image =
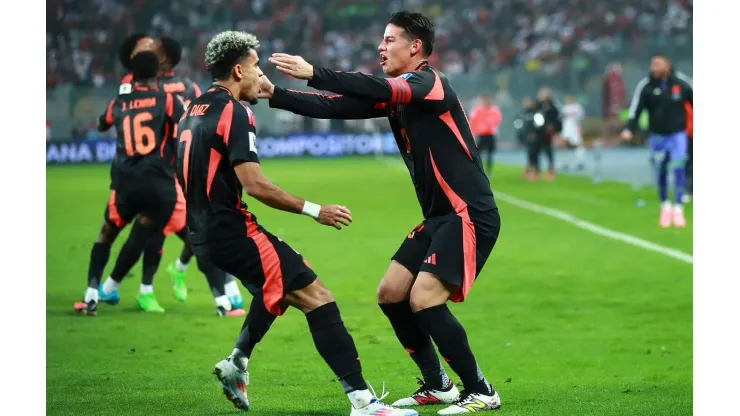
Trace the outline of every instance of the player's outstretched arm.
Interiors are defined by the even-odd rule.
[[[397,105],[403,105],[415,101],[440,101],[444,99],[444,94],[439,76],[432,72],[426,71],[419,71],[407,73],[395,78],[380,78],[360,73],[337,71],[325,68],[315,67],[307,63],[302,57],[279,53],[275,53],[269,60],[276,65],[278,70],[299,79],[304,79],[309,81],[308,85],[316,89],[329,91],[351,97],[359,98],[376,102],[382,102]]]
[[[364,119],[386,117],[385,104],[339,95],[331,95],[292,90],[275,86],[264,76],[259,98],[268,99],[270,107],[286,110],[304,116],[320,119]]]
[[[304,200],[288,193],[270,181],[262,172],[259,163],[253,162],[243,162],[234,166],[237,176],[248,195],[273,208],[289,212],[311,216],[321,224],[331,226],[337,229],[347,226],[353,221],[350,211],[345,207],[336,205],[327,205],[321,206]]]

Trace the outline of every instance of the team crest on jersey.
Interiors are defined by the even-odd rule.
[[[126,84],[121,84],[119,88],[119,95],[121,95],[130,94],[132,91],[132,84],[130,83],[124,83]]]
[[[679,85],[673,85],[672,88],[671,93],[672,91],[672,96],[673,100],[678,101],[682,100],[681,99],[681,89]]]
[[[406,73],[399,76],[397,77],[402,79],[407,80],[414,75],[412,74],[414,73]]]

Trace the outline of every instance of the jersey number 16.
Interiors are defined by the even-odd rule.
[[[123,131],[125,148],[127,156],[132,156],[136,154],[141,155],[146,155],[152,152],[156,147],[156,136],[153,129],[143,124],[144,122],[154,119],[150,112],[142,112],[134,115],[131,121],[131,115],[126,115],[123,120]]]

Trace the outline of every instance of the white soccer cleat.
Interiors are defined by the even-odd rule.
[[[418,411],[407,409],[400,409],[381,402],[378,398],[373,398],[371,402],[366,406],[362,408],[353,408],[349,416],[418,416]]]
[[[359,408],[353,407],[350,416],[418,416],[418,411],[407,409],[400,409],[389,405],[381,401],[389,394],[385,391],[385,387],[383,383],[383,390],[379,398],[377,396],[372,386],[368,383],[368,388],[372,394],[372,398],[366,406]]]
[[[246,387],[249,383],[249,375],[246,369],[242,370],[232,361],[232,357],[229,357],[216,364],[213,373],[220,383],[225,396],[236,408],[245,411],[249,409],[249,404]]]
[[[419,389],[410,396],[395,401],[392,405],[399,407],[425,405],[450,404],[454,403],[459,398],[459,391],[450,380],[448,390],[436,390],[428,388],[421,379],[418,379]]]
[[[501,401],[497,392],[494,392],[491,396],[478,393],[469,393],[463,390],[460,395],[459,399],[452,405],[438,412],[439,415],[450,415],[465,414],[499,409],[501,406]]]

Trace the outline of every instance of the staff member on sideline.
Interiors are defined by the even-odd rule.
[[[496,150],[496,138],[497,132],[502,121],[502,116],[499,108],[489,96],[482,96],[479,104],[471,111],[470,122],[472,132],[476,139],[476,143],[481,153],[486,155],[486,168],[489,178],[492,174],[493,162],[493,156]]]
[[[685,227],[685,219],[682,207],[682,199],[686,178],[685,164],[687,156],[687,144],[686,126],[687,118],[685,101],[693,105],[693,90],[687,77],[674,71],[668,58],[658,53],[651,60],[650,74],[639,82],[635,89],[629,111],[629,120],[622,134],[622,139],[631,140],[641,112],[647,109],[649,118],[649,144],[655,167],[659,166],[657,179],[659,196],[662,205],[659,223],[662,228],[670,227],[672,222],[675,227]],[[674,170],[674,204],[672,205],[668,197],[668,167]],[[670,158],[668,163],[663,163],[666,156]]]

